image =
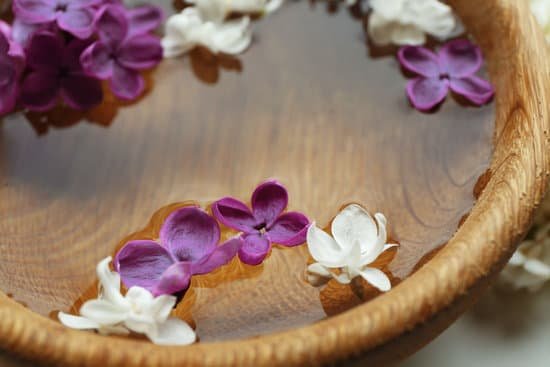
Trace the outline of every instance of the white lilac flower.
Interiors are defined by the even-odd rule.
[[[375,214],[376,223],[366,210],[359,205],[353,204],[343,209],[333,220],[331,229],[333,237],[317,227],[314,223],[308,228],[307,241],[309,252],[316,262],[308,266],[308,279],[311,284],[318,285],[333,278],[340,283],[347,284],[356,277],[360,276],[375,287],[382,291],[387,291],[391,289],[391,283],[387,275],[379,269],[370,266],[385,250],[398,245],[392,244],[387,244],[386,219],[382,213]]]
[[[195,333],[191,327],[182,320],[170,316],[171,311],[176,302],[176,297],[164,295],[155,298],[149,291],[140,287],[131,287],[125,295],[120,294],[120,278],[119,274],[110,270],[109,265],[112,258],[108,257],[100,262],[97,267],[97,274],[100,286],[98,299],[89,300],[83,304],[80,310],[81,317],[59,312],[58,319],[67,327],[83,330],[96,330],[101,334],[128,334],[132,332],[146,335],[153,343],[161,345],[185,345],[194,343],[196,339]]]
[[[189,0],[188,3],[195,5],[199,10],[208,20],[223,21],[232,13],[247,14],[269,14],[279,9],[284,2],[284,0],[233,0],[229,1],[225,0]]]
[[[550,0],[531,0],[530,3],[531,10],[540,25],[543,29],[547,42],[550,42]]]
[[[369,4],[371,11],[369,18],[367,31],[370,38],[376,45],[386,45],[390,44],[403,45],[420,45],[426,43],[426,34],[442,40],[450,38],[462,32],[462,25],[449,6],[437,0],[371,0]]]
[[[195,7],[188,7],[181,12],[170,17],[167,22],[165,35],[162,40],[162,44],[165,57],[175,57],[183,54],[198,46],[202,46],[209,49],[214,53],[238,54],[244,52],[249,46],[252,39],[249,16],[234,20],[220,21],[220,17],[217,12],[219,8],[213,8],[208,11],[200,11]]]

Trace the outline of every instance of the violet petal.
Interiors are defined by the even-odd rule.
[[[253,216],[256,218],[257,224],[263,224],[269,228],[286,207],[288,203],[288,193],[282,184],[274,180],[270,180],[259,185],[254,192],[251,199]]]
[[[191,278],[191,268],[189,263],[179,262],[170,266],[162,275],[156,286],[152,291],[154,296],[167,295],[174,294],[186,290],[189,286]]]
[[[22,82],[20,96],[21,101],[24,106],[33,111],[43,112],[50,109],[56,105],[59,89],[59,84],[57,75],[49,72],[30,72]]]
[[[110,49],[103,43],[98,41],[89,46],[81,55],[80,60],[82,67],[87,73],[100,79],[110,79],[113,75],[115,62],[114,62],[110,55]]]
[[[215,202],[212,206],[212,211],[215,218],[226,226],[246,233],[255,232],[254,226],[256,225],[256,220],[247,206],[239,200],[229,197],[225,197]]]
[[[145,35],[137,35],[125,41],[118,50],[117,55],[117,61],[124,67],[136,70],[142,70],[149,69],[157,65],[163,59],[163,52],[159,38],[151,35]]]
[[[147,289],[152,292],[156,287],[163,274],[174,262],[167,249],[152,240],[136,240],[127,243],[116,255],[113,262],[116,271],[120,274],[122,281],[127,288],[134,286],[139,286]]]
[[[439,76],[441,68],[438,56],[430,50],[419,46],[406,46],[400,48],[397,56],[400,63],[405,69],[422,76],[429,78]]]
[[[28,52],[27,50],[28,61],[28,65],[35,70],[56,72],[61,65],[63,60],[64,48],[65,47],[63,39],[58,35],[49,31],[39,31],[33,35],[29,41]]]
[[[242,245],[239,250],[238,255],[241,261],[246,264],[251,265],[257,265],[261,263],[265,258],[271,249],[271,245],[268,239],[264,236],[258,233],[259,234],[247,234],[242,236],[244,241]]]
[[[220,230],[218,224],[212,217],[202,210],[196,207],[184,207],[173,212],[167,217],[160,230],[160,240],[163,245],[168,248],[175,257],[180,261],[196,262],[211,254],[215,250],[220,237]]]
[[[81,73],[74,73],[61,79],[61,95],[65,103],[73,109],[82,110],[87,110],[100,104],[103,98],[103,94],[101,84],[97,79]]]
[[[161,7],[153,5],[145,5],[126,10],[126,15],[129,22],[129,36],[146,34],[155,30],[161,25],[164,18],[164,13]]]
[[[109,5],[102,7],[96,15],[95,26],[98,32],[100,40],[113,49],[120,45],[127,36],[129,26],[124,7],[117,5]]]
[[[487,81],[476,76],[470,76],[458,79],[451,78],[450,87],[452,91],[463,96],[476,105],[481,105],[490,101],[494,94],[494,90],[491,84]]]
[[[80,58],[83,52],[92,42],[88,40],[82,40],[75,38],[65,47],[63,55],[63,66],[71,71],[81,71],[82,69]]]
[[[113,92],[119,99],[130,101],[135,99],[141,95],[145,87],[145,82],[139,72],[125,68],[115,63],[113,69],[113,73],[110,85]]]
[[[442,46],[438,52],[441,64],[442,70],[453,78],[460,78],[472,75],[478,71],[481,67],[483,60],[480,49],[475,45],[466,39],[458,39],[449,42]]]
[[[12,36],[13,40],[23,46],[25,46],[32,35],[34,33],[39,30],[47,28],[51,25],[50,23],[46,24],[32,24],[23,22],[19,17],[15,17],[15,18],[12,24]]]
[[[3,115],[7,113],[12,112],[15,107],[18,93],[17,83],[13,82],[7,84],[0,87],[0,115]]]
[[[26,23],[33,24],[51,22],[56,19],[55,3],[53,5],[51,1],[43,0],[13,0],[13,11],[16,16]]]
[[[269,228],[266,235],[272,243],[275,243],[286,246],[296,246],[305,243],[309,222],[306,216],[297,212],[287,212],[278,217],[271,228]]]
[[[64,30],[81,39],[89,38],[93,32],[94,11],[85,8],[81,9],[70,7],[66,11],[59,14],[57,19],[59,27]]]
[[[236,255],[243,243],[243,240],[240,238],[233,238],[224,243],[216,248],[212,254],[206,257],[206,258],[195,264],[191,264],[191,270],[192,274],[205,274],[211,272],[216,269],[230,262]]]
[[[99,4],[103,2],[103,0],[70,0],[70,4],[69,4],[71,8],[88,8]]]
[[[441,102],[446,96],[448,92],[448,85],[449,83],[447,79],[431,78],[418,77],[409,81],[408,82],[406,88],[407,94],[412,105],[417,109],[421,111],[427,111],[431,109]]]

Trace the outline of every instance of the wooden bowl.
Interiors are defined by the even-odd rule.
[[[497,91],[495,104],[478,109],[463,106],[449,98],[437,114],[421,114],[408,107],[403,92],[405,80],[393,58],[376,58],[360,39],[361,21],[353,21],[355,13],[323,3],[290,3],[281,12],[257,23],[258,36],[251,50],[240,58],[217,58],[198,50],[189,59],[166,61],[149,78],[155,85],[140,102],[129,107],[110,102],[84,116],[60,110],[48,115],[19,115],[6,119],[0,131],[0,225],[2,258],[0,262],[0,347],[32,360],[70,366],[293,366],[365,361],[381,366],[410,354],[448,326],[478,295],[509,258],[543,195],[550,167],[547,159],[549,102],[547,95],[549,68],[544,40],[525,2],[510,0],[451,0],[452,5],[484,52],[490,77]],[[245,267],[236,262],[210,276],[197,279],[176,312],[195,324],[202,342],[188,347],[159,347],[138,339],[108,337],[70,330],[46,316],[54,310],[73,310],[94,288],[94,265],[129,237],[152,229],[173,203],[188,200],[209,201],[228,194],[245,199],[260,180],[275,176],[289,188],[291,207],[326,225],[344,203],[355,201],[388,215],[392,236],[402,244],[389,265],[396,287],[383,296],[359,285],[359,289],[330,287],[321,292],[303,282],[303,274],[307,259],[306,248],[276,249],[261,267]]]

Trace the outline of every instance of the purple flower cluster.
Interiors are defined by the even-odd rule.
[[[166,219],[161,228],[158,241],[148,240],[137,240],[128,242],[116,255],[114,262],[115,270],[120,274],[125,287],[140,286],[147,289],[155,295],[172,294],[187,290],[193,275],[208,273],[229,262],[238,254],[241,261],[250,265],[260,264],[268,254],[273,242],[285,246],[296,246],[305,242],[309,221],[303,214],[295,212],[283,213],[288,203],[288,192],[279,182],[271,180],[263,183],[257,187],[252,196],[252,211],[243,203],[233,198],[223,198],[212,205],[213,217],[198,207],[185,207],[172,212]],[[220,227],[216,219],[226,226],[241,232],[240,235],[220,244]]]
[[[144,80],[140,72],[154,67],[162,60],[162,49],[159,38],[151,34],[162,23],[164,16],[160,7],[150,5],[127,9],[120,0],[13,0],[14,19],[11,26],[0,20],[0,114],[9,113],[19,105],[33,111],[46,111],[55,106],[60,100],[71,108],[82,110],[90,109],[103,101],[102,81],[107,79],[114,95],[123,100],[132,100],[140,96],[144,89]]]

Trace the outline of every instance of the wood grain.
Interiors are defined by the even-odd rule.
[[[437,114],[425,115],[411,110],[403,95],[404,78],[393,58],[372,58],[361,33],[363,25],[343,9],[327,12],[323,4],[290,3],[279,13],[256,24],[258,35],[252,48],[239,59],[215,59],[199,51],[189,58],[164,62],[150,77],[153,87],[138,104],[124,107],[111,102],[86,116],[68,116],[64,110],[50,116],[16,116],[5,120],[0,133],[0,231],[1,235],[0,288],[15,300],[0,294],[0,346],[33,359],[68,365],[181,365],[286,366],[328,363],[364,356],[379,361],[381,357],[368,351],[403,334],[452,305],[459,311],[459,297],[499,268],[511,253],[516,240],[522,235],[542,194],[548,170],[546,157],[548,104],[543,81],[549,78],[544,43],[523,2],[456,0],[452,2],[487,55],[490,76],[497,89],[496,118],[492,106],[480,109],[464,108],[450,98]],[[208,201],[229,194],[246,200],[255,184],[267,177],[279,177],[289,188],[292,209],[302,210],[320,223],[327,223],[343,203],[355,201],[388,214],[392,235],[402,244],[389,268],[399,277],[405,278],[424,255],[449,240],[474,201],[474,185],[489,164],[492,133],[496,135],[490,173],[485,175],[477,204],[451,241],[431,260],[387,294],[365,303],[352,292],[342,298],[340,291],[320,294],[299,279],[306,260],[305,249],[275,250],[258,274],[220,283],[215,287],[195,286],[189,294],[191,315],[203,343],[184,348],[160,348],[139,340],[110,338],[69,330],[43,316],[56,309],[67,309],[94,284],[94,263],[114,250],[123,238],[145,226],[152,213],[168,204],[190,199]],[[457,315],[447,309],[438,320],[439,330]],[[402,354],[393,349],[381,354],[386,361]],[[334,306],[337,299],[346,301],[344,307]],[[25,303],[34,313],[13,300]]]

